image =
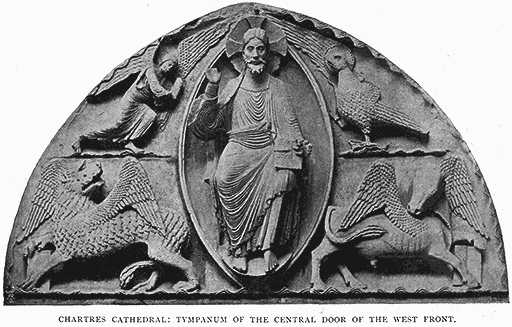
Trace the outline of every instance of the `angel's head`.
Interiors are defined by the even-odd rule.
[[[172,52],[164,56],[162,61],[158,67],[159,74],[163,75],[161,76],[166,76],[170,74],[175,72],[178,66],[178,55],[174,52]]]
[[[355,59],[351,51],[346,47],[340,44],[331,47],[326,50],[324,56],[325,64],[328,71],[334,74],[348,68],[352,71],[355,65]]]
[[[243,51],[242,53],[247,67],[251,73],[256,74],[261,74],[263,71],[267,63],[269,55],[268,38],[266,33],[264,29],[258,28],[254,28],[247,30],[243,37]]]

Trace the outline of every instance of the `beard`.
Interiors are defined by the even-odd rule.
[[[266,65],[266,61],[262,59],[258,59],[260,60],[246,60],[246,66],[252,74],[256,74],[258,75],[262,73],[263,72]]]

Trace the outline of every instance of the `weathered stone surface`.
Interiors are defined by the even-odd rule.
[[[32,262],[47,262],[59,245],[45,240],[40,247],[34,227],[40,222],[38,210],[38,185],[47,185],[43,173],[49,162],[59,159],[77,167],[84,158],[87,163],[99,161],[104,169],[105,186],[103,197],[110,193],[117,180],[121,180],[123,158],[131,158],[147,172],[158,210],[170,206],[186,219],[191,230],[191,243],[181,256],[192,262],[192,274],[199,277],[199,288],[184,288],[195,293],[194,298],[211,297],[233,292],[244,298],[264,293],[276,297],[288,297],[297,292],[304,302],[334,291],[341,298],[351,297],[353,292],[414,293],[442,293],[442,297],[473,294],[506,296],[508,290],[502,240],[496,215],[489,193],[479,170],[458,133],[433,101],[415,82],[371,48],[341,31],[301,15],[262,5],[245,4],[211,14],[170,34],[148,48],[148,67],[159,66],[166,54],[176,51],[183,53],[179,74],[183,80],[183,87],[161,111],[170,111],[170,117],[162,129],[150,134],[136,130],[132,132],[148,138],[142,144],[143,153],[130,154],[121,146],[103,143],[80,153],[71,147],[81,136],[115,126],[119,129],[129,88],[143,81],[142,69],[128,74],[128,81],[110,84],[110,76],[91,92],[49,146],[30,180],[14,225],[7,255],[5,290],[15,304],[32,298],[44,299],[47,294],[57,294],[68,301],[77,300],[84,295],[105,294],[114,298],[133,295],[117,286],[118,279],[123,280],[124,268],[133,263],[132,250],[143,265],[149,259],[156,259],[148,243],[148,259],[144,249],[130,248],[107,258],[102,252],[95,257],[71,255],[72,261],[57,273],[51,270],[40,280],[24,282]],[[202,181],[209,159],[222,151],[221,138],[215,136],[209,144],[196,139],[189,129],[194,103],[206,89],[205,73],[209,67],[218,67],[222,74],[220,89],[225,89],[228,80],[238,76],[236,65],[224,53],[225,41],[242,17],[241,13],[265,17],[285,32],[288,50],[274,76],[292,90],[292,104],[304,137],[313,145],[311,156],[306,159],[305,182],[301,187],[305,197],[298,213],[299,231],[292,233],[294,243],[278,257],[278,267],[265,274],[267,263],[263,253],[255,252],[247,271],[234,271],[224,248],[228,243],[215,217],[214,192]],[[404,210],[416,194],[412,191],[422,178],[441,168],[442,160],[450,156],[458,158],[466,168],[470,186],[469,197],[474,199],[487,239],[481,256],[471,259],[463,253],[475,250],[474,244],[462,244],[464,249],[453,249],[454,253],[466,261],[470,272],[478,280],[459,287],[447,264],[437,259],[403,259],[407,251],[388,252],[384,261],[373,271],[360,256],[350,256],[348,266],[368,288],[345,285],[336,274],[336,266],[346,259],[341,255],[324,263],[327,269],[311,264],[310,253],[321,262],[324,258],[313,251],[323,241],[326,206],[335,206],[347,209],[356,198],[357,189],[372,163],[383,160],[396,168],[398,199]],[[368,111],[368,118],[398,113],[411,118],[387,119],[387,127],[370,140],[378,145],[350,147],[349,140],[362,139],[365,127],[344,111]],[[325,67],[324,57],[333,46],[348,47],[355,58],[352,77],[337,75]],[[171,299],[186,299],[189,295],[175,292],[171,285],[188,280],[190,276],[170,277],[176,271],[164,265],[164,278],[151,290],[138,290],[149,298],[160,299],[163,294]],[[99,274],[79,274],[80,264],[104,266]],[[158,231],[163,229],[131,202],[128,206]],[[410,235],[413,242],[395,245],[410,248],[425,241],[417,235]],[[462,216],[462,223],[475,230],[474,216]],[[153,121],[140,111],[136,111],[141,118],[128,127]],[[318,272],[324,285],[315,284],[310,290],[311,276]],[[91,211],[85,210],[62,219],[81,219]],[[341,129],[337,123],[338,114],[347,121],[348,129]],[[24,271],[23,256],[28,244],[28,268]],[[117,228],[118,235],[126,239],[131,231]],[[438,206],[446,206],[450,197],[438,198]],[[299,37],[310,36],[316,43],[304,42]],[[67,244],[59,243],[64,252],[72,251]],[[37,295],[24,293],[34,287]],[[403,126],[403,120],[419,128]],[[95,201],[99,207],[104,204],[101,197]],[[120,207],[118,215],[125,214],[126,207]],[[447,222],[448,234],[452,233],[452,224]],[[144,110],[159,110],[149,104]],[[51,185],[57,177],[51,175],[48,180]],[[33,215],[36,223],[25,223]],[[165,87],[171,90],[176,78]],[[421,167],[430,167],[431,171],[421,172]],[[52,205],[42,201],[43,210]],[[199,42],[202,53],[193,47]],[[453,207],[445,212],[450,216],[454,211]],[[148,275],[155,262],[150,262]],[[120,265],[111,265],[112,258]],[[392,219],[384,214],[380,219]],[[426,187],[416,192],[426,192]]]

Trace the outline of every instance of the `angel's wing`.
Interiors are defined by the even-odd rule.
[[[180,42],[178,46],[179,58],[179,72],[181,77],[185,79],[195,66],[210,49],[212,47],[218,43],[221,39],[229,30],[229,23],[219,23],[209,28],[192,35]]]
[[[450,156],[444,159],[441,163],[441,172],[445,182],[445,190],[447,199],[452,213],[461,217],[477,232],[486,238],[489,237],[485,231],[485,227],[478,209],[477,203],[473,188],[465,165],[461,159],[457,157]]]
[[[41,176],[34,195],[31,202],[31,206],[28,218],[23,225],[21,235],[17,238],[17,242],[20,243],[28,237],[44,222],[52,217],[56,210],[55,203],[62,183],[67,179],[66,168],[61,160],[53,160],[43,168]]]
[[[339,44],[340,43],[328,39],[318,33],[305,29],[299,29],[294,25],[283,20],[280,20],[269,18],[274,23],[282,28],[286,36],[287,40],[307,56],[317,68],[327,79],[333,83],[337,83],[333,79],[332,75],[328,72],[325,65],[324,56],[328,49]]]
[[[379,161],[371,166],[365,175],[357,191],[355,199],[342,221],[338,230],[346,230],[370,214],[378,210],[383,208],[386,203],[385,191],[386,182],[395,177],[394,168],[390,163]]]
[[[134,55],[126,60],[111,71],[91,92],[87,97],[89,101],[97,101],[105,96],[115,86],[131,77],[135,78],[138,74],[150,64],[156,49],[159,43],[158,39],[144,48],[140,50]]]
[[[162,38],[151,43],[142,49],[119,65],[100,82],[91,92],[88,97],[88,101],[99,101],[105,97],[115,86],[132,77],[133,78],[143,70],[153,64],[152,59]],[[180,74],[184,79],[195,65],[207,52],[212,46],[219,42],[221,38],[229,29],[229,24],[225,23],[220,23],[210,28],[195,34],[181,41],[178,46],[179,54],[179,66]]]
[[[164,228],[163,219],[159,210],[157,202],[148,177],[146,172],[138,160],[132,157],[127,157],[124,161],[121,168],[119,176],[119,180],[105,200],[92,211],[88,215],[91,223],[97,224],[105,222],[115,217],[124,209],[128,207],[134,208],[140,215],[145,220],[151,225],[160,229]]]

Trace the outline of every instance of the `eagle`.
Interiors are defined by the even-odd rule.
[[[307,55],[318,71],[333,85],[336,99],[336,109],[330,112],[331,117],[341,128],[345,128],[345,123],[357,127],[364,135],[365,140],[363,142],[355,140],[349,142],[354,152],[372,152],[386,150],[371,142],[371,134],[375,127],[384,127],[402,131],[406,134],[417,136],[421,140],[428,140],[429,132],[404,113],[382,101],[380,89],[376,85],[365,79],[355,70],[355,58],[351,50],[339,41],[328,38],[316,32],[295,26],[288,21],[275,21],[284,31],[288,41],[300,51]]]
[[[359,128],[364,135],[364,142],[352,141],[350,143],[362,149],[376,147],[371,142],[371,134],[374,127],[386,127],[400,130],[408,134],[416,135],[421,139],[428,139],[430,133],[404,113],[382,101],[381,93],[378,87],[360,76],[361,75],[354,71],[355,59],[353,55],[349,49],[342,45],[337,45],[327,50],[325,57],[325,62],[329,70],[338,75],[337,78],[338,82],[335,88],[336,102],[337,111],[342,119],[346,122]]]

